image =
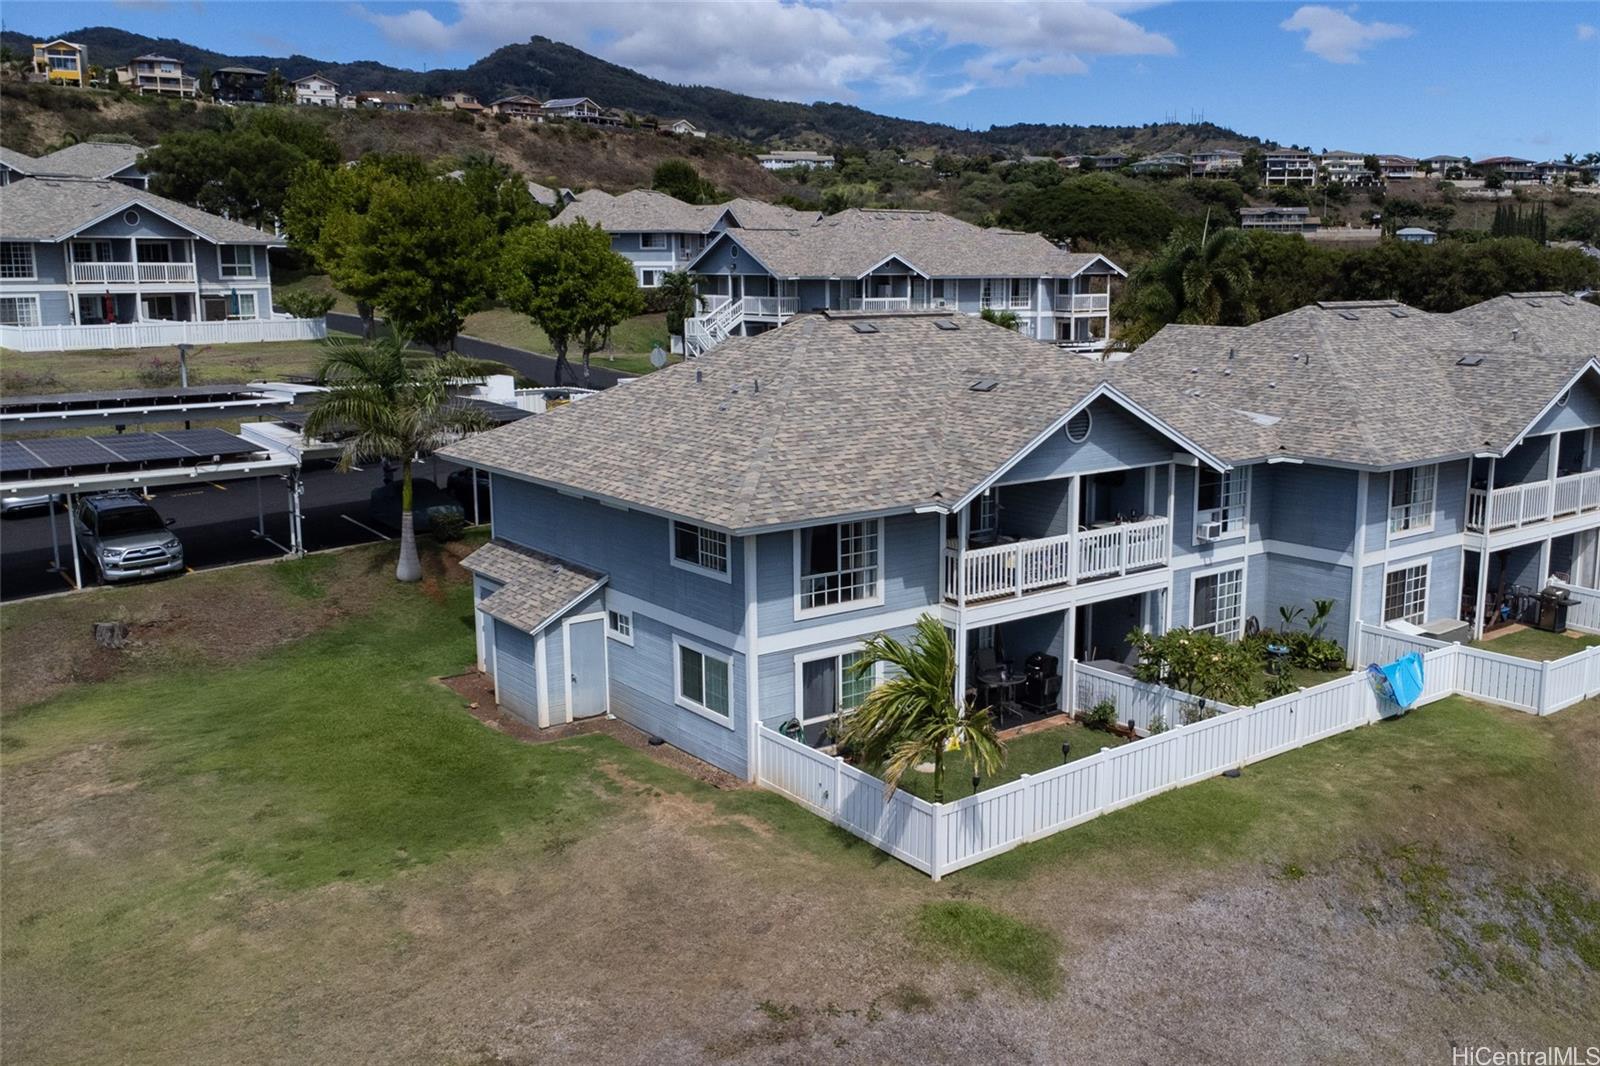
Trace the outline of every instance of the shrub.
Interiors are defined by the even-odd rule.
[[[287,312],[297,318],[307,319],[323,317],[332,309],[337,299],[335,295],[296,291],[282,294],[277,301]]]
[[[1115,706],[1110,699],[1102,699],[1092,707],[1080,715],[1080,720],[1086,727],[1108,731],[1117,723],[1117,714]]]
[[[149,359],[139,362],[136,372],[136,377],[141,386],[148,388],[158,388],[169,387],[178,383],[181,376],[180,365],[177,360],[164,360],[158,355],[152,355]]]
[[[442,544],[460,539],[466,527],[466,519],[460,511],[454,509],[440,508],[431,511],[429,515],[429,528],[433,538]]]
[[[1135,629],[1129,637],[1141,660],[1134,668],[1135,677],[1143,682],[1163,684],[1206,700],[1216,700],[1240,706],[1248,706],[1258,701],[1261,695],[1263,659],[1259,640],[1235,643],[1209,632],[1179,628],[1157,636]]]

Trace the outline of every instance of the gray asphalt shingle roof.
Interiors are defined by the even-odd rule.
[[[502,540],[493,540],[478,548],[462,561],[464,569],[501,583],[500,587],[479,603],[479,607],[492,616],[533,634],[558,618],[561,613],[604,583],[605,575]]]
[[[852,326],[868,318],[803,316],[782,329],[727,342],[692,363],[677,364],[592,398],[455,443],[439,453],[458,462],[488,467],[736,531],[857,513],[883,512],[956,501],[1045,430],[1100,381],[1100,366],[977,319],[960,318],[958,330],[938,329],[936,315],[872,317],[876,333],[858,334]],[[991,392],[974,392],[969,386],[982,377],[1000,382]],[[549,462],[557,455],[583,455],[582,462]]]
[[[590,399],[463,440],[441,451],[445,457],[737,532],[919,507],[954,505],[1103,384],[1215,459],[1236,464],[1281,457],[1383,468],[1507,450],[1582,368],[1600,355],[1600,308],[1557,294],[1499,298],[1453,314],[1431,314],[1388,302],[1310,306],[1249,327],[1168,326],[1124,363],[1106,365],[1073,356],[972,318],[958,318],[959,329],[940,329],[934,315],[805,315],[760,336],[731,339],[692,363],[676,365]],[[991,392],[970,388],[979,378],[999,382]],[[1457,365],[1462,356],[1483,357],[1478,366]],[[582,455],[582,462],[551,463],[562,455]],[[876,332],[857,333],[854,324],[867,322]]]
[[[1072,277],[1102,257],[1094,254],[1069,252],[1040,235],[980,227],[935,211],[858,209],[822,218],[808,226],[791,228],[742,229],[720,239],[733,239],[778,277],[857,278],[894,256],[930,277]]]
[[[1381,467],[1410,465],[1455,456],[1505,451],[1590,359],[1600,358],[1600,309],[1559,293],[1499,297],[1453,314],[1429,313],[1388,301],[1312,305],[1247,327],[1168,326],[1111,371],[1110,380],[1125,394],[1229,463],[1281,456]]]
[[[135,165],[146,149],[137,145],[94,142],[80,142],[41,157],[35,161],[35,175],[103,179]]]
[[[820,217],[820,213],[798,211],[789,207],[741,198],[719,204],[694,205],[655,190],[634,190],[615,196],[600,190],[587,190],[563,211],[558,223],[582,219],[611,233],[634,232],[678,232],[698,234],[710,233],[723,215],[731,212],[734,224],[746,227],[808,226]]]
[[[283,245],[283,240],[270,234],[157,195],[113,181],[55,180],[41,176],[0,187],[0,237],[10,240],[43,241],[53,242],[66,238],[96,220],[129,207],[142,206],[168,218],[214,243]]]
[[[0,147],[0,164],[24,175],[32,175],[38,165],[38,160],[23,153],[8,148]]]

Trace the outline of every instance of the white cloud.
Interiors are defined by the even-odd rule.
[[[1309,5],[1298,8],[1291,17],[1280,24],[1280,28],[1289,31],[1305,31],[1304,49],[1328,61],[1338,63],[1359,63],[1360,52],[1386,40],[1408,37],[1413,33],[1411,27],[1378,21],[1361,23],[1345,12],[1321,5]]]
[[[1595,39],[1600,32],[1594,25],[1586,23],[1579,23],[1576,27],[1576,36],[1579,41],[1587,41]]]
[[[507,2],[503,0],[457,0],[455,21],[446,22],[426,9],[359,8],[390,42],[420,53],[484,51],[540,33],[667,81],[703,84],[788,100],[849,99],[860,86],[907,96],[933,94],[947,97],[987,85],[1017,85],[1032,78],[1089,72],[1085,56],[1174,54],[1173,41],[1143,28],[1126,15],[1132,6],[1019,0],[977,4],[937,2],[916,5],[878,0],[844,0],[824,6],[781,0],[642,2]],[[929,62],[948,48],[968,53],[980,49],[958,72],[955,61]]]

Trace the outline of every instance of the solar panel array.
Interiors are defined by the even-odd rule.
[[[191,466],[238,459],[262,451],[259,446],[216,428],[158,433],[136,433],[111,436],[47,438],[22,441],[10,440],[0,441],[0,479],[29,478],[88,473],[105,473],[156,467]]]
[[[181,387],[147,390],[116,390],[0,398],[0,414],[65,413],[76,410],[92,410],[162,406],[178,406],[268,399],[267,395],[262,389],[241,385],[218,385]]]

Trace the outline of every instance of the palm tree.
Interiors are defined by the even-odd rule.
[[[1133,273],[1116,311],[1121,339],[1133,346],[1143,342],[1168,323],[1242,325],[1256,320],[1252,294],[1254,279],[1244,256],[1246,234],[1238,228],[1224,228],[1198,238],[1192,233],[1177,233],[1164,244],[1155,257]]]
[[[692,317],[694,312],[704,308],[708,301],[697,289],[698,278],[687,271],[672,271],[661,275],[657,295],[666,311],[666,325],[670,335],[683,336],[685,319]]]
[[[372,339],[332,338],[324,342],[326,353],[320,374],[328,387],[303,424],[305,437],[312,438],[334,429],[349,430],[339,462],[341,473],[361,462],[395,457],[402,466],[400,553],[396,569],[396,579],[407,583],[421,579],[414,527],[412,461],[465,434],[488,428],[488,420],[475,408],[451,402],[450,382],[482,374],[482,365],[452,354],[439,358],[408,350],[406,339],[389,335]]]
[[[932,761],[934,802],[942,802],[946,750],[963,749],[974,772],[993,776],[1003,762],[1003,751],[989,710],[955,698],[956,649],[941,622],[925,614],[915,624],[915,634],[908,644],[881,633],[868,641],[852,669],[858,677],[870,675],[881,662],[890,668],[890,677],[872,689],[858,709],[842,721],[839,743],[859,753],[865,765],[882,767],[887,796],[894,794],[904,773],[920,764]]]
[[[983,320],[1017,332],[1020,326],[1019,316],[1013,311],[1007,310],[999,310],[992,308],[983,308],[979,314]]]

